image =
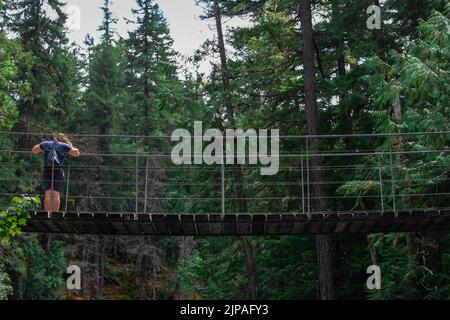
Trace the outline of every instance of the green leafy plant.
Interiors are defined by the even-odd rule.
[[[22,226],[25,226],[30,216],[29,213],[29,209],[35,205],[41,204],[39,198],[27,197],[14,197],[11,202],[11,206],[5,210],[0,211],[0,239],[2,240],[9,241],[16,236],[21,233]]]
[[[13,289],[10,283],[11,282],[9,277],[7,273],[5,272],[4,267],[3,265],[0,265],[0,300],[6,300],[9,294],[10,295],[12,293]]]

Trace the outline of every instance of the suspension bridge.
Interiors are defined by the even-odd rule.
[[[177,165],[171,161],[171,151],[174,144],[169,136],[99,135],[85,134],[73,135],[74,143],[83,154],[80,158],[67,161],[65,169],[66,180],[65,191],[61,196],[61,212],[44,212],[38,206],[30,210],[31,217],[23,230],[27,232],[52,233],[137,235],[268,235],[407,232],[450,229],[450,132],[422,132],[420,133],[300,136],[281,136],[278,174],[271,176],[260,175],[260,166],[247,164]],[[52,139],[47,133],[0,132],[0,164],[5,174],[0,177],[0,207],[6,209],[12,196],[44,198],[39,186],[42,173],[42,156],[31,155],[31,147],[39,142]],[[314,204],[322,200],[327,210],[316,212]],[[314,195],[313,188],[320,184],[324,191],[321,196]],[[312,179],[316,171],[321,171],[323,179],[317,182]],[[243,177],[239,183],[233,179],[237,169]]]

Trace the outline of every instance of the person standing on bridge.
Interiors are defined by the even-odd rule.
[[[60,133],[55,135],[53,141],[44,141],[32,148],[32,152],[35,154],[39,154],[43,152],[44,158],[44,165],[43,182],[45,190],[44,210],[50,212],[58,212],[60,205],[60,193],[64,191],[64,187],[66,182],[64,171],[64,159],[66,154],[72,157],[79,157],[80,153],[78,149],[74,147],[66,135]]]

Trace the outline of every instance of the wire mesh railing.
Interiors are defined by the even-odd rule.
[[[383,212],[416,209],[446,208],[450,206],[450,132],[421,133],[306,136],[280,136],[280,147],[278,157],[277,173],[272,175],[261,175],[262,164],[249,164],[251,153],[247,146],[247,154],[241,158],[242,164],[204,164],[176,164],[171,160],[174,144],[168,136],[92,135],[74,135],[74,144],[81,150],[81,157],[68,162],[64,168],[66,178],[64,191],[61,196],[61,207],[64,211],[85,212],[149,213],[153,212],[182,213],[234,213],[246,208],[247,212],[271,213],[278,212],[291,212],[310,215],[316,212],[320,201],[325,204],[325,210],[331,212],[354,211],[358,210]],[[44,198],[44,191],[42,187],[42,157],[31,153],[32,146],[52,137],[42,133],[0,132],[0,207],[7,207],[11,197],[23,195]],[[209,143],[203,140],[202,150]],[[318,188],[324,191],[317,193]]]

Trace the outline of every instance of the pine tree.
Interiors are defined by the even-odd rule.
[[[124,71],[123,48],[118,42],[113,39],[113,34],[114,26],[117,20],[110,10],[111,1],[105,0],[104,7],[101,8],[104,14],[102,24],[98,29],[103,31],[101,35],[101,41],[98,45],[93,45],[93,39],[87,35],[86,41],[89,45],[89,61],[87,79],[87,88],[84,97],[86,107],[81,115],[87,130],[96,132],[101,135],[111,134],[113,130],[120,126],[115,116],[124,111],[123,109],[126,95],[124,77]],[[99,139],[98,149],[103,152],[109,150],[109,145],[110,141],[103,139]]]
[[[31,92],[27,99],[20,100],[18,104],[20,113],[25,117],[44,122],[49,122],[48,126],[56,128],[55,120],[60,120],[68,116],[75,106],[78,93],[76,59],[68,46],[65,23],[67,18],[63,10],[63,3],[58,0],[50,0],[45,3],[39,0],[20,0],[11,2],[8,8],[11,12],[7,27],[17,35],[23,48],[33,54],[36,58],[31,67],[31,72],[25,72],[20,76],[23,81],[28,81],[31,85]],[[56,12],[56,19],[49,18],[48,8]]]
[[[133,9],[134,20],[128,20],[128,23],[137,26],[134,31],[129,32],[129,39],[126,40],[128,62],[127,73],[128,78],[127,81],[130,85],[130,91],[133,95],[136,108],[136,120],[139,124],[138,130],[142,130],[145,136],[165,129],[158,125],[158,115],[167,111],[167,96],[171,91],[176,90],[175,86],[179,84],[176,77],[175,54],[172,48],[173,43],[166,20],[163,16],[159,7],[153,0],[136,0],[137,8]]]
[[[111,0],[104,0],[103,5],[101,9],[103,13],[103,19],[102,23],[97,30],[102,32],[101,37],[102,42],[107,43],[108,43],[112,41],[114,37],[116,32],[115,25],[116,24],[118,20],[114,15],[111,10],[111,7],[113,3]]]
[[[28,69],[31,62],[31,55],[25,53],[19,44],[14,41],[12,41],[0,34],[0,61],[3,61],[0,65],[0,130],[7,130],[12,128],[19,115],[17,107],[16,97],[25,98],[29,90],[29,84],[19,80],[19,71]]]

